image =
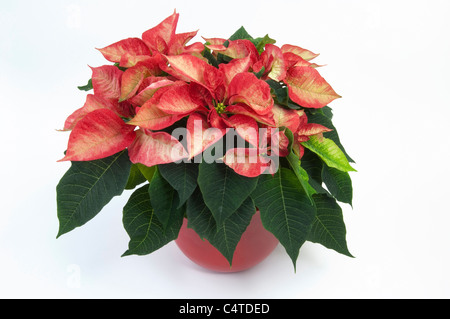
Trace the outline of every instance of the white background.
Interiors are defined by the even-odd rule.
[[[0,297],[6,298],[450,298],[450,178],[449,169],[450,61],[450,4],[449,0],[291,1],[170,1],[1,0],[0,5],[0,60],[1,160],[0,265]],[[358,173],[352,174],[354,185],[354,207],[343,206],[347,226],[349,247],[356,259],[339,255],[318,245],[306,244],[301,251],[296,274],[288,257],[281,246],[262,264],[248,272],[226,275],[204,271],[187,260],[173,243],[150,256],[120,258],[129,243],[122,225],[122,209],[131,193],[115,199],[89,224],[57,240],[56,185],[70,165],[55,162],[61,158],[67,144],[68,134],[56,132],[70,113],[83,105],[86,95],[75,88],[90,79],[89,65],[98,66],[107,63],[95,48],[104,47],[124,38],[138,36],[170,15],[175,8],[181,15],[178,31],[185,32],[200,29],[199,35],[207,37],[227,37],[243,24],[254,37],[269,34],[281,45],[287,43],[301,46],[321,54],[316,63],[328,65],[319,71],[343,98],[330,104],[335,111],[335,122],[344,145],[355,160]]]

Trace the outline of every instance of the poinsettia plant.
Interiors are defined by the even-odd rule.
[[[130,237],[129,248],[123,255],[147,255],[176,239],[185,217],[189,226],[218,249],[232,265],[233,253],[252,216],[259,210],[263,226],[278,239],[295,265],[302,245],[307,241],[318,243],[345,255],[351,256],[346,243],[346,230],[342,212],[338,202],[352,204],[351,159],[344,149],[332,121],[333,115],[329,103],[340,97],[319,73],[320,66],[310,61],[319,55],[295,45],[277,46],[269,36],[254,38],[242,27],[229,38],[203,38],[204,42],[189,43],[198,32],[176,33],[179,14],[175,12],[157,26],[143,33],[141,38],[128,38],[99,50],[109,63],[92,69],[92,76],[87,85],[78,89],[94,92],[87,95],[86,103],[67,118],[63,130],[71,132],[63,161],[71,161],[72,165],[57,187],[57,208],[60,225],[58,237],[84,225],[98,214],[112,199],[130,189],[132,193],[123,211],[123,224]],[[217,237],[212,229],[227,233]]]

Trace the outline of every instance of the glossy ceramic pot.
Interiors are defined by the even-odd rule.
[[[275,249],[278,245],[279,241],[269,232],[263,227],[259,211],[254,216],[250,224],[241,239],[236,249],[233,260],[233,264],[231,269],[228,261],[217,249],[210,244],[207,240],[203,241],[200,237],[194,230],[187,228],[187,220],[185,219],[176,243],[182,252],[192,261],[198,265],[206,269],[217,272],[233,273],[247,270],[257,265],[267,258]]]

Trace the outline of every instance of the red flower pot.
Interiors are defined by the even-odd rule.
[[[256,213],[237,246],[234,256],[232,268],[226,258],[214,247],[207,241],[203,241],[200,237],[194,230],[187,228],[187,220],[185,219],[176,243],[182,252],[193,262],[202,267],[213,271],[231,273],[243,271],[254,267],[268,257],[274,250],[277,246],[279,242],[274,236],[263,227],[260,217],[260,212]]]

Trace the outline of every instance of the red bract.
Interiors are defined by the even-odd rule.
[[[276,46],[271,44],[267,44],[264,51],[261,56],[258,62],[253,65],[254,70],[257,72],[261,71],[262,68],[264,68],[264,76],[265,76],[276,81],[281,81],[285,79],[287,70],[287,63],[285,60],[281,49]]]
[[[325,80],[316,69],[306,66],[295,66],[287,72],[287,75],[285,81],[289,89],[289,95],[293,101],[303,106],[310,108],[321,108],[327,105],[327,104],[340,97]]]
[[[170,90],[172,86],[168,86],[158,90],[153,96],[153,97],[143,104],[143,105],[139,110],[137,114],[128,124],[139,126],[142,129],[147,129],[155,131],[164,129],[172,125],[184,117],[184,114],[174,114],[168,113],[160,109],[159,105],[164,94]]]
[[[60,161],[89,161],[98,159],[108,157],[117,153],[128,147],[133,141],[135,137],[134,127],[125,124],[121,118],[116,115],[113,111],[106,109],[98,109],[88,114],[79,121],[75,126],[70,137],[68,148],[65,158]]]
[[[229,41],[227,46],[224,45],[225,42],[222,43],[222,45],[207,45],[205,46],[213,50],[216,54],[220,53],[230,58],[235,59],[239,59],[249,57],[252,63],[256,63],[260,59],[259,54],[255,46],[251,41],[245,39],[239,40]],[[220,41],[217,38],[216,41]]]
[[[136,133],[136,138],[129,148],[129,152],[130,160],[134,163],[140,163],[150,167],[161,164],[168,164],[186,158],[188,155],[182,144],[176,139],[169,134],[164,132],[148,132],[141,130]]]
[[[75,127],[77,123],[87,115],[96,110],[101,109],[109,109],[115,112],[119,115],[121,115],[117,113],[118,109],[118,104],[114,105],[114,103],[110,100],[105,99],[98,95],[89,94],[87,97],[86,102],[83,107],[77,110],[71,115],[67,119],[64,126],[64,131],[71,131]]]
[[[108,99],[116,100],[120,98],[121,92],[121,80],[123,72],[116,67],[112,66],[104,66],[96,68],[92,68],[92,83],[95,95]]]
[[[127,148],[132,162],[151,166],[192,159],[222,139],[231,129],[246,142],[246,147],[230,147],[222,160],[237,173],[249,177],[255,177],[264,172],[275,173],[267,156],[288,156],[291,149],[301,158],[304,144],[311,136],[320,135],[331,130],[321,125],[308,122],[307,114],[313,109],[321,108],[340,96],[331,87],[316,69],[319,65],[308,62],[319,55],[300,47],[291,45],[277,46],[259,39],[248,38],[229,40],[221,38],[207,38],[205,44],[198,42],[187,44],[196,37],[197,32],[176,33],[179,15],[175,12],[157,26],[143,33],[142,38],[130,38],[122,40],[99,50],[107,60],[115,64],[92,68],[92,84],[95,94],[89,94],[84,106],[72,114],[66,121],[63,130],[71,132],[67,153],[63,161],[87,161],[101,159]],[[186,136],[184,147],[177,137],[168,134],[176,128],[185,128]],[[293,136],[293,141],[289,140],[288,136]]]
[[[256,148],[239,148],[235,149],[230,149],[225,155],[224,159],[224,163],[233,169],[237,173],[244,176],[249,177],[257,177],[265,172],[270,166],[270,164],[266,158],[260,154]]]
[[[131,67],[136,64],[131,62],[132,61],[136,62],[139,60],[144,60],[151,56],[151,52],[149,48],[141,39],[137,38],[131,38],[122,40],[105,48],[99,50],[108,61],[113,62],[120,63],[120,66],[125,67]]]
[[[193,113],[189,118],[186,125],[187,131],[187,147],[189,155],[189,160],[200,154],[205,150],[220,140],[226,134],[226,130],[223,129],[213,128],[210,127],[205,116],[198,113]]]
[[[219,114],[224,113],[229,105],[241,104],[248,107],[258,115],[266,115],[270,113],[274,102],[271,93],[270,86],[264,81],[259,79],[252,73],[248,69],[244,69],[247,64],[247,60],[241,61],[237,60],[234,65],[217,69],[213,67],[206,62],[196,57],[187,55],[180,55],[182,56],[167,57],[169,63],[171,67],[172,75],[180,75],[204,87],[210,94],[210,99],[214,101],[215,107]],[[245,70],[239,72],[235,70]]]

